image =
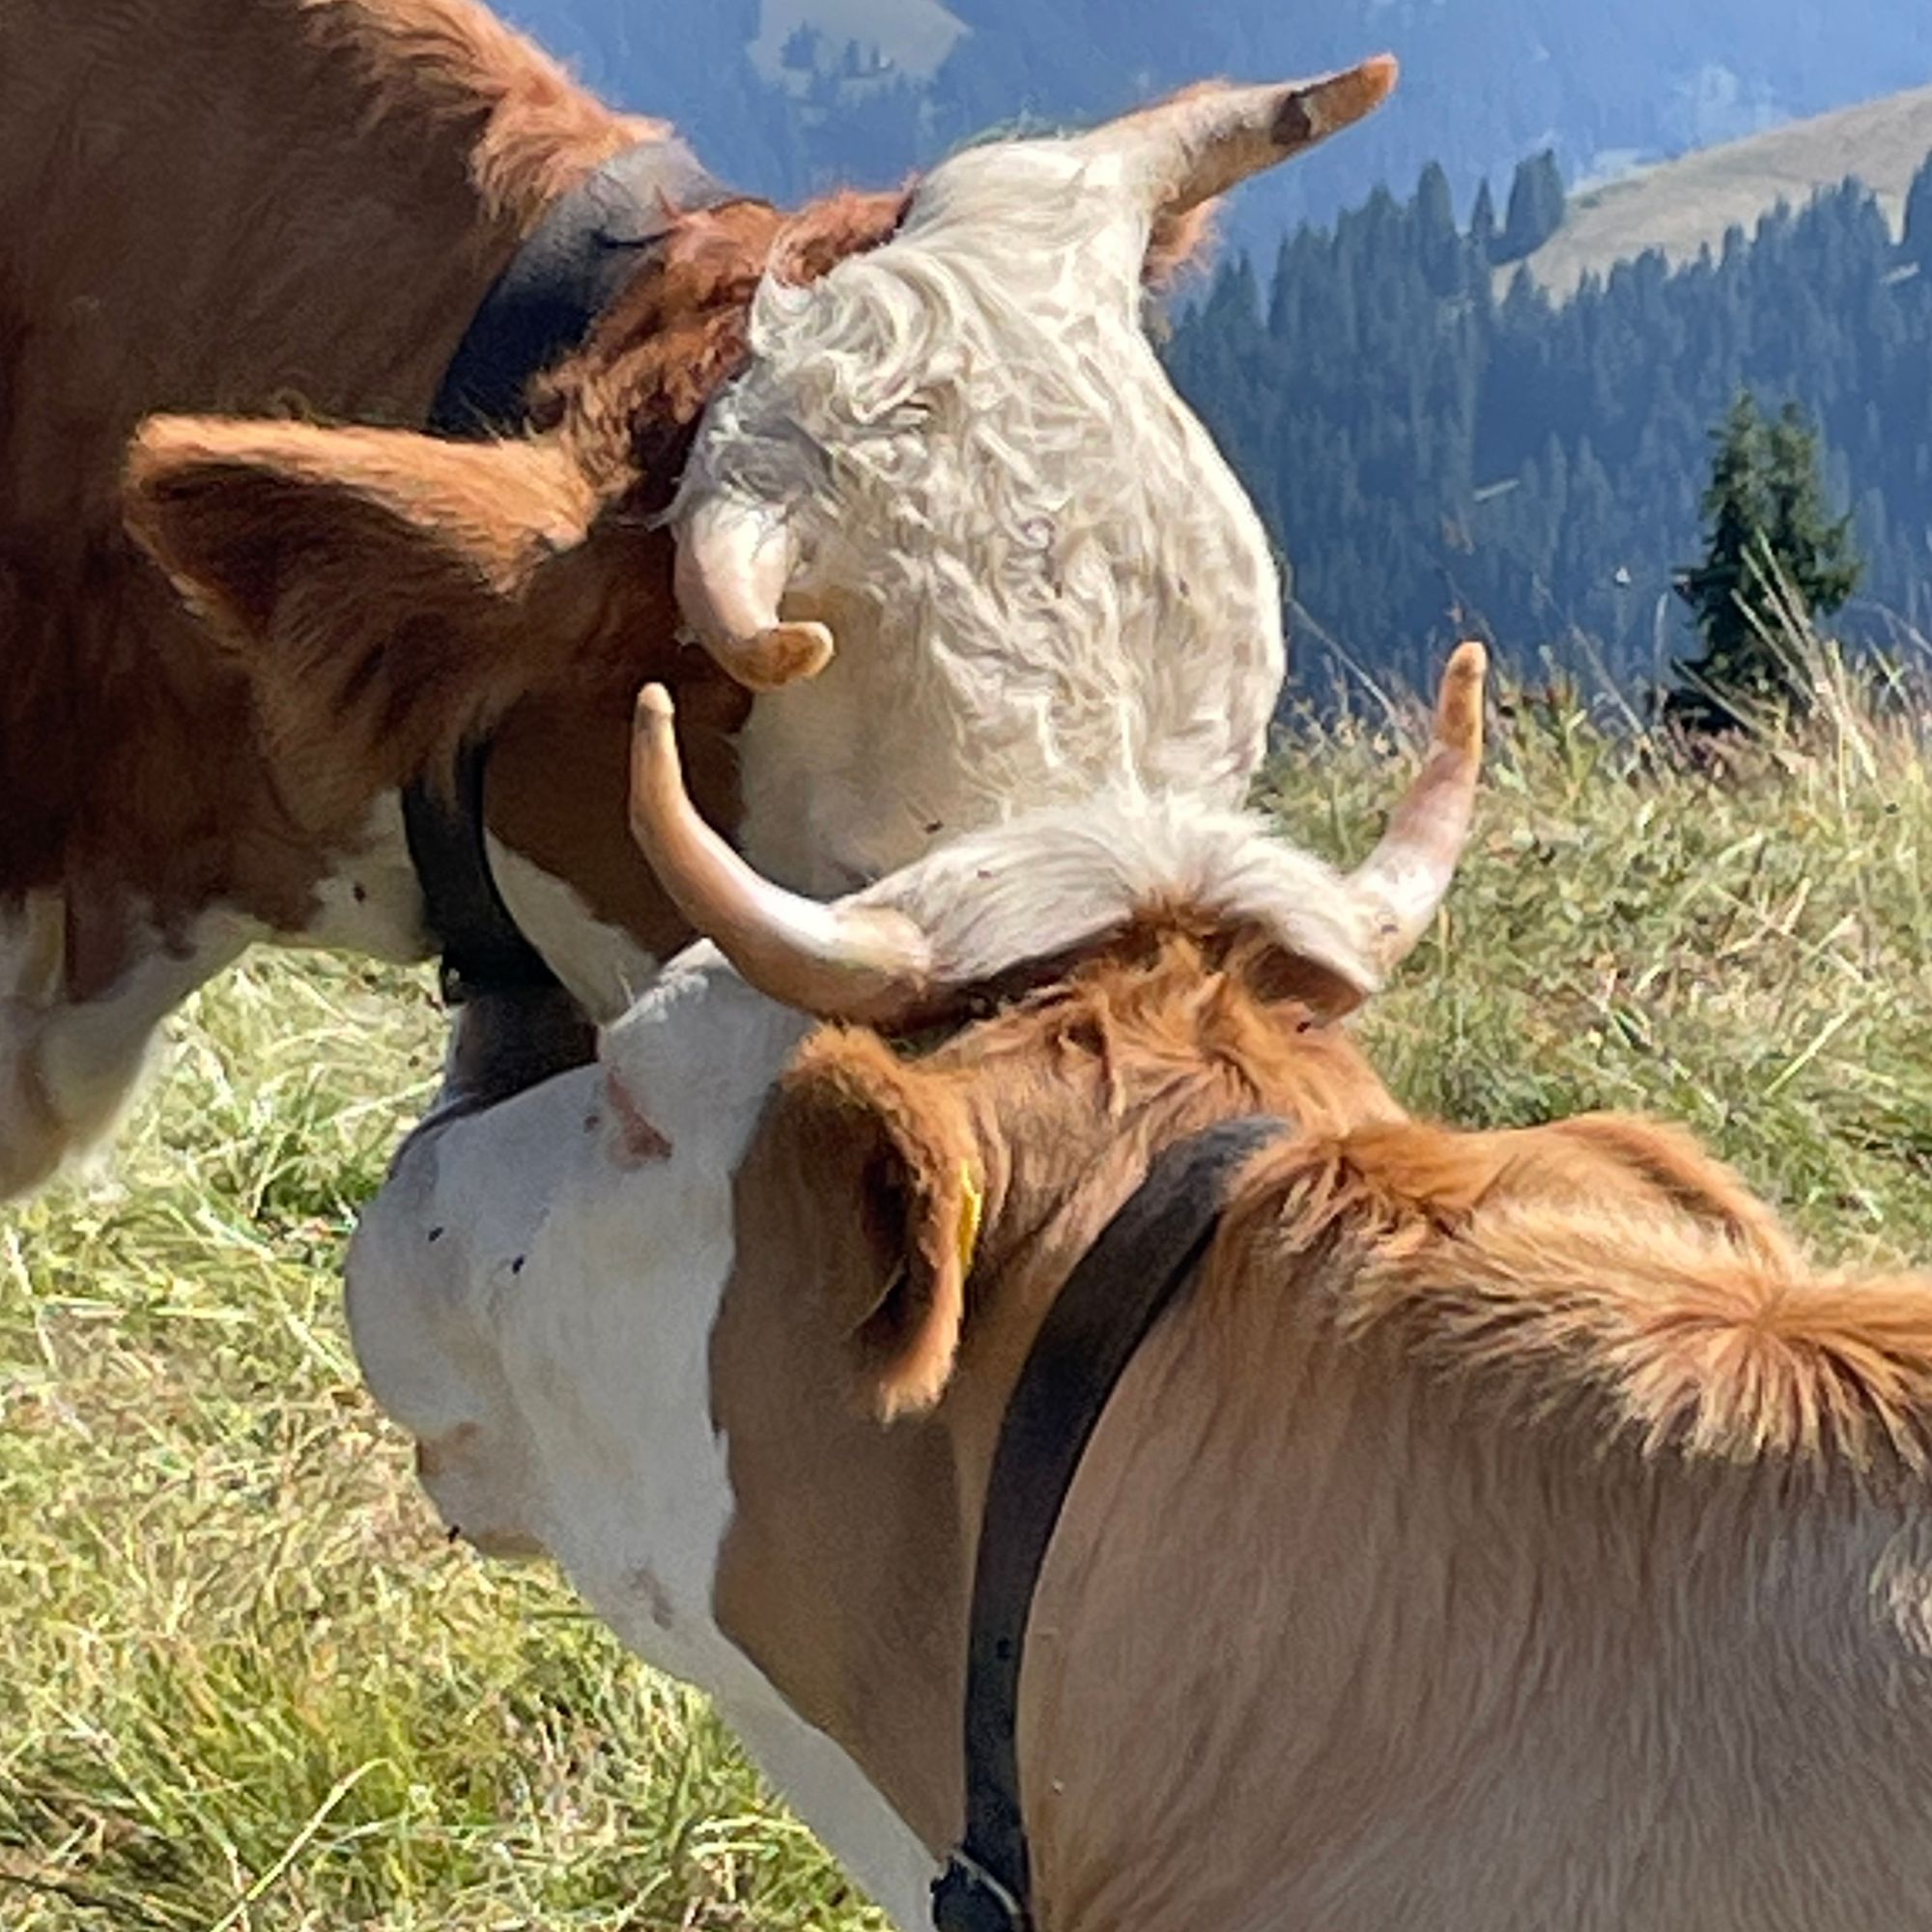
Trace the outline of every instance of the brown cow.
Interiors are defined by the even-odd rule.
[[[1277,581],[1261,525],[1208,439],[1167,385],[1139,324],[1141,287],[1186,257],[1211,196],[1371,109],[1393,84],[1392,62],[1307,87],[1206,90],[1070,141],[1002,142],[962,153],[908,192],[833,195],[790,215],[709,185],[661,124],[613,114],[471,0],[12,0],[0,19],[0,1194],[31,1186],[112,1117],[156,1023],[185,994],[259,937],[416,958],[431,943],[396,790],[489,739],[488,853],[509,913],[593,1018],[611,1017],[686,934],[625,835],[624,774],[631,695],[647,674],[677,688],[699,796],[766,868],[808,891],[842,890],[904,862],[936,837],[1119,776],[1232,799],[1258,760],[1282,665]],[[563,218],[614,198],[629,277],[538,372],[522,425],[467,441],[419,433],[473,317]]]
[[[1896,1932],[1932,1897],[1932,1277],[1832,1277],[1806,1264],[1767,1208],[1681,1132],[1614,1115],[1472,1133],[1408,1119],[1337,1021],[1429,922],[1467,826],[1480,712],[1480,653],[1451,671],[1432,761],[1367,867],[1344,880],[1258,824],[1183,802],[1069,810],[958,842],[834,910],[773,893],[696,827],[678,793],[660,706],[644,713],[639,819],[667,878],[746,976],[700,947],[605,1042],[606,1062],[419,1142],[358,1235],[349,1284],[355,1344],[377,1399],[420,1440],[423,1479],[447,1520],[487,1548],[549,1549],[634,1648],[709,1688],[807,1816],[908,1928],[924,1920],[923,1881],[960,1832],[962,1680],[969,1597],[995,1441],[1041,1317],[1157,1154],[1210,1124],[1261,1112],[1289,1125],[1239,1172],[1214,1246],[1106,1403],[1037,1579],[1018,1701],[1019,1777],[1041,1932],[1437,1928],[1463,1932]],[[611,1101],[632,1087],[664,1096],[660,1147],[639,1151]],[[814,1031],[799,1001],[849,1022]]]

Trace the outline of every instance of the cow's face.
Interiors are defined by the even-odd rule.
[[[755,577],[769,564],[767,618],[818,625],[833,653],[815,676],[792,680],[755,704],[742,739],[746,850],[772,875],[814,893],[848,890],[909,862],[938,839],[1124,776],[1233,805],[1258,763],[1283,669],[1279,584],[1264,527],[1218,450],[1168,383],[1141,324],[1148,213],[1125,197],[1115,161],[1063,142],[994,145],[956,156],[921,186],[895,238],[803,288],[767,278],[751,311],[751,362],[705,412],[675,515],[690,557],[713,545],[756,624]],[[694,567],[684,587],[699,611],[706,598]]]
[[[821,893],[877,877],[943,838],[1119,779],[1232,804],[1258,763],[1282,669],[1278,582],[1261,523],[1209,440],[1166,382],[1140,325],[1144,280],[1213,195],[1370,110],[1393,84],[1385,60],[1321,83],[1199,93],[1067,141],[1000,142],[954,156],[911,195],[818,204],[791,221],[747,203],[690,216],[550,392],[540,434],[496,443],[456,445],[402,432],[164,419],[145,431],[130,468],[133,526],[220,633],[247,648],[298,814],[333,835],[361,822],[374,793],[438,766],[466,734],[502,733],[492,825],[570,895],[505,889],[545,951],[571,951],[570,927],[587,913],[660,957],[677,926],[623,840],[621,728],[627,697],[646,676],[680,684],[682,703],[720,681],[712,806],[768,872]],[[593,1005],[608,1015],[623,976],[608,972]]]
[[[674,1623],[706,1615],[701,1546],[720,1508],[704,1382],[705,1343],[732,1252],[728,1180],[777,1074],[810,1022],[757,995],[703,948],[670,970],[603,1041],[603,1060],[478,1113],[431,1123],[412,1138],[358,1228],[348,1264],[348,1313],[357,1355],[376,1399],[417,1441],[422,1481],[453,1529],[486,1548],[543,1548],[610,1577],[659,1576],[679,1607]],[[682,1572],[667,1552],[683,1551],[700,1571]]]
[[[450,1531],[490,1554],[549,1553],[629,1647],[652,1664],[702,1687],[817,1832],[901,1923],[915,1924],[931,1868],[927,1854],[836,1745],[796,1716],[721,1626],[715,1609],[716,1569],[734,1507],[708,1385],[709,1342],[736,1248],[730,1179],[778,1077],[810,1022],[757,994],[703,949],[676,964],[604,1041],[604,1064],[566,1074],[485,1112],[453,1119],[413,1141],[360,1223],[347,1267],[350,1324],[358,1360],[376,1401],[416,1442],[421,1482]]]

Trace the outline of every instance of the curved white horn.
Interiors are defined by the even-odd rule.
[[[1431,747],[1422,769],[1396,807],[1380,842],[1349,882],[1375,923],[1377,962],[1386,971],[1404,958],[1426,931],[1445,896],[1470,829],[1481,766],[1487,652],[1479,641],[1460,643],[1446,666],[1439,690]]]
[[[821,1017],[887,1024],[914,1010],[931,989],[932,959],[925,936],[912,920],[893,909],[810,900],[762,879],[698,814],[684,786],[668,693],[654,683],[640,691],[634,721],[629,818],[633,833],[658,879],[696,932],[714,942],[749,982],[777,1001]]]
[[[684,518],[677,532],[674,587],[679,606],[702,644],[735,681],[755,692],[768,691],[822,671],[834,653],[833,636],[824,625],[811,621],[784,622],[779,608],[797,562],[797,543],[783,517],[728,493],[703,497]]]
[[[1384,52],[1347,71],[1309,80],[1263,86],[1203,88],[1114,121],[1081,138],[1094,152],[1127,152],[1144,161],[1151,207],[1177,214],[1229,190],[1242,181],[1310,148],[1375,110],[1393,93],[1399,71],[1395,57]]]

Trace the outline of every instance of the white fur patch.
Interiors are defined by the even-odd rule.
[[[607,1022],[621,1014],[654,979],[660,963],[622,929],[597,919],[576,890],[491,836],[485,841],[497,890],[520,929],[537,947],[560,981],[595,1022]]]
[[[1234,806],[1259,763],[1284,667],[1279,582],[1262,523],[1209,437],[1169,384],[1141,325],[1139,278],[1149,221],[1105,165],[1060,142],[995,145],[954,156],[922,185],[899,235],[803,289],[767,277],[753,307],[751,366],[710,405],[683,485],[678,513],[715,491],[785,507],[803,556],[790,607],[832,623],[838,654],[819,677],[760,698],[743,734],[745,850],[775,878],[821,894],[881,875],[944,838],[1122,778]]]
[[[53,921],[65,921],[65,902],[52,893],[0,912],[0,1201],[31,1190],[112,1130],[137,1087],[157,1026],[182,1000],[241,954],[261,930],[251,922],[217,907],[197,919],[184,948],[171,948],[153,930],[136,940],[131,963],[106,994],[81,1004],[67,1000],[62,983],[64,966],[50,934]]]
[[[334,870],[317,886],[315,913],[298,935],[281,935],[285,942],[332,950],[345,948],[398,964],[419,961],[430,949],[419,884],[408,848],[398,793],[384,794],[371,809],[353,851],[334,860]]]
[[[1105,937],[1144,911],[1165,905],[1189,907],[1229,927],[1251,925],[1271,936],[1282,951],[1323,966],[1365,995],[1378,986],[1375,917],[1333,867],[1291,843],[1264,818],[1181,798],[1153,798],[1136,789],[1114,788],[1070,806],[1050,807],[952,842],[854,897],[861,903],[892,906],[908,914],[930,941],[936,978],[945,984],[971,984]]]
[[[707,1354],[711,1329],[734,1259],[730,1180],[772,1084],[810,1023],[751,992],[707,947],[686,953],[604,1041],[607,1065],[672,1145],[669,1156],[641,1167],[628,1155],[601,1065],[565,1074],[483,1114],[456,1121],[410,1148],[358,1228],[348,1264],[348,1308],[355,1352],[377,1402],[426,1447],[424,1481],[446,1519],[485,1548],[540,1545],[636,1654],[704,1690],[805,1817],[888,1911],[909,1928],[923,1923],[929,1855],[835,1743],[801,1720],[716,1625],[711,1593],[732,1502],[722,1442],[711,1425]]]
[[[157,1028],[182,1002],[257,941],[272,937],[287,945],[352,949],[398,962],[418,959],[426,949],[420,895],[404,838],[398,801],[390,794],[374,809],[355,848],[316,889],[314,916],[300,932],[271,933],[261,922],[221,904],[203,909],[181,943],[164,935],[153,914],[138,900],[126,908],[126,964],[105,993],[78,1002],[67,994],[64,933],[68,898],[56,891],[0,907],[0,1201],[41,1185],[70,1160],[110,1134],[137,1090]]]

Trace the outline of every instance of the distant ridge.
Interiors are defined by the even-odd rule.
[[[1727,228],[1738,224],[1748,234],[1781,198],[1800,209],[1815,192],[1855,175],[1874,192],[1896,233],[1910,182],[1932,153],[1932,84],[1797,122],[1653,166],[1573,198],[1565,225],[1527,261],[1532,273],[1555,298],[1568,298],[1587,272],[1605,273],[1615,264],[1660,247],[1674,265],[1690,262],[1706,242],[1718,252]],[[1499,270],[1499,288],[1515,276],[1518,264]]]

